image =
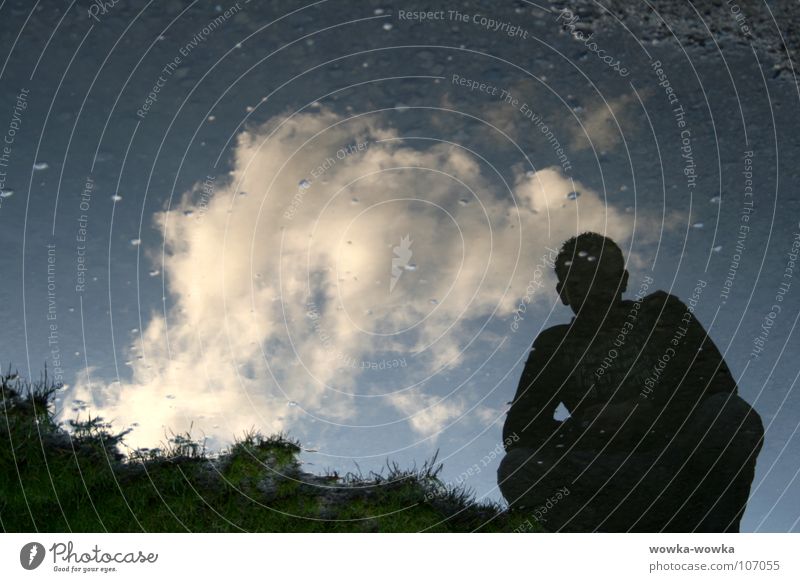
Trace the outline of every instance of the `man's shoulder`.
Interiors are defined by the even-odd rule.
[[[665,311],[679,311],[682,313],[689,309],[684,302],[676,296],[662,290],[658,290],[644,297],[642,300],[643,307],[651,309],[656,309]]]
[[[570,324],[562,324],[560,325],[555,325],[540,332],[535,339],[532,347],[541,348],[550,347],[555,348],[560,344],[570,329]]]
[[[662,329],[676,329],[680,327],[691,329],[693,334],[706,334],[703,326],[694,313],[695,302],[691,303],[691,307],[675,295],[659,290],[643,298],[641,311],[644,320],[654,322]]]

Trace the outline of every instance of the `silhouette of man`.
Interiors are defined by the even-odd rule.
[[[621,299],[629,280],[621,250],[612,240],[595,233],[584,233],[565,242],[556,259],[557,290],[562,302],[576,313],[570,324],[554,326],[541,332],[534,342],[502,432],[507,453],[498,470],[498,484],[512,511],[529,512],[549,531],[738,531],[754,475],[755,461],[763,442],[763,429],[759,415],[737,395],[737,385],[721,355],[692,312],[706,284],[700,280],[688,305],[661,290],[645,296],[652,279],[645,278],[634,301]],[[556,421],[553,415],[561,402],[571,415],[565,421]]]

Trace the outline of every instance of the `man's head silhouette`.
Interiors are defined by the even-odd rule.
[[[610,239],[597,233],[587,232],[571,238],[564,243],[555,261],[555,269],[558,280],[556,288],[563,304],[568,306],[578,315],[585,317],[603,316],[610,307],[620,302],[622,293],[626,290],[629,275],[625,267],[625,263],[621,249]]]

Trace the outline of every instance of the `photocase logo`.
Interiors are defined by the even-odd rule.
[[[46,552],[44,546],[37,542],[30,542],[23,546],[20,552],[20,562],[23,568],[27,570],[33,570],[40,566],[44,559]]]
[[[404,270],[415,270],[416,266],[409,263],[412,256],[411,245],[413,241],[409,239],[411,235],[402,236],[399,246],[393,248],[394,257],[392,259],[390,290],[390,295],[396,285]]]

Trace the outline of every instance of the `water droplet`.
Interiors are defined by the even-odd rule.
[[[459,199],[458,203],[462,206],[465,206],[469,204],[469,200],[464,198],[460,199]]]
[[[410,108],[407,104],[399,103],[395,105],[395,110],[399,113],[403,113],[407,112]]]
[[[240,193],[239,191],[239,196],[244,197],[245,197],[249,194],[245,191],[241,191]]]
[[[578,256],[582,258],[587,256],[589,254],[585,251],[579,251],[578,254]]]
[[[572,261],[568,261],[570,260],[564,262],[565,266],[569,266],[572,265]]]
[[[380,8],[377,8],[373,10],[375,15],[380,15],[384,14],[384,9]]]
[[[251,106],[247,106],[246,108],[246,112],[248,112],[248,113],[253,111],[255,109]]]
[[[409,271],[414,271],[417,269],[417,265],[415,263],[411,263],[409,264],[404,266],[404,270]]]
[[[188,217],[190,217],[195,213],[191,210],[185,210],[183,214]]]
[[[693,228],[700,229],[704,227],[704,223],[702,222],[697,222],[692,225]]]
[[[587,261],[592,262],[593,262],[597,259],[595,258],[597,257],[589,255],[591,256],[587,256]]]
[[[719,196],[715,196],[710,199],[711,204],[712,203],[720,203],[721,201],[721,197]]]
[[[152,270],[148,273],[150,277],[154,277],[159,275],[161,270],[155,269],[153,270]]]
[[[438,304],[438,300],[436,299],[430,299],[430,303],[433,305],[437,305]]]
[[[141,239],[136,238],[130,240],[130,244],[133,246],[138,246],[142,243]]]
[[[167,394],[165,397],[166,399],[173,400],[175,399],[175,395],[171,394]]]
[[[4,190],[0,190],[0,198],[8,198],[14,195],[14,190],[8,189],[2,189]]]
[[[288,406],[293,407],[295,407],[299,404],[295,401],[289,401],[288,404]]]
[[[576,200],[580,195],[580,193],[573,191],[567,194],[567,198],[571,200]]]
[[[384,23],[382,27],[384,29],[382,30],[388,31],[392,30],[393,26],[392,24],[387,22],[388,23]]]
[[[41,161],[42,162],[37,162],[33,164],[33,170],[36,171],[41,171],[46,170],[49,168],[49,164],[47,162]]]
[[[305,178],[300,181],[298,185],[301,189],[306,190],[311,187],[311,182]]]
[[[535,176],[535,172],[532,170],[528,170],[525,175],[529,178],[533,178]]]
[[[713,247],[712,251],[717,253],[721,251],[722,251],[723,247],[722,245],[718,245],[718,246]]]
[[[212,115],[209,115],[207,118],[208,121],[211,122],[215,121],[216,120],[216,116]]]
[[[628,190],[628,186],[623,184],[624,185],[620,186],[620,191],[624,192]]]
[[[112,201],[117,202],[122,200],[122,196],[118,194],[115,194],[111,196]]]
[[[351,204],[355,205],[359,203],[359,199],[357,197],[353,197],[351,200]]]

